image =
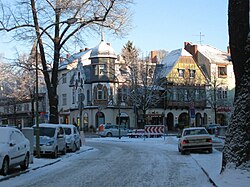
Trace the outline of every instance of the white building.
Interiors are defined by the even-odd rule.
[[[58,95],[59,99],[59,123],[76,123],[83,129],[94,129],[103,123],[107,123],[118,124],[120,119],[120,124],[127,127],[135,127],[134,114],[131,106],[128,106],[126,102],[118,101],[119,94],[125,94],[122,92],[117,92],[122,89],[125,84],[120,76],[119,69],[119,62],[117,61],[117,57],[113,48],[102,39],[100,43],[95,48],[82,50],[78,53],[74,54],[61,63],[59,70]]]

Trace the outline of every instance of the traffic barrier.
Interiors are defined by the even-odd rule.
[[[145,128],[145,136],[150,138],[151,137],[160,137],[164,135],[165,133],[165,129],[164,125],[145,125],[144,130]]]

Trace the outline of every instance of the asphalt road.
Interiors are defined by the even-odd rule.
[[[171,142],[164,142],[163,146],[156,146],[153,144],[128,142],[102,141],[104,142],[87,140],[86,141],[86,145],[95,148],[88,153],[82,153],[68,160],[64,159],[59,163],[16,177],[0,183],[0,187],[4,186],[41,187],[94,187],[104,186],[107,187],[117,187],[121,186],[136,187],[140,186],[147,187],[151,186],[155,187],[162,186],[166,187],[171,186],[197,186],[197,184],[202,184],[202,186],[213,186],[209,181],[207,177],[190,155],[181,155],[177,150],[176,143],[173,142],[173,146],[171,148]],[[168,149],[164,144],[168,145]]]

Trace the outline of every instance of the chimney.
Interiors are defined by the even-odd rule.
[[[70,56],[70,54],[68,54],[67,53],[66,58],[69,58]]]
[[[64,60],[61,56],[60,59],[60,65]]]
[[[193,43],[188,42],[184,42],[184,49],[190,53],[193,57],[196,62],[198,62],[198,46],[196,45],[191,44]]]
[[[227,52],[230,56],[231,54],[230,46],[227,46]]]
[[[153,63],[157,63],[157,51],[151,51],[151,62]]]
[[[110,46],[110,43],[107,43],[108,46]]]
[[[83,52],[84,50],[85,49],[80,49],[80,52]]]
[[[85,51],[86,51],[90,48],[88,48],[86,46]]]

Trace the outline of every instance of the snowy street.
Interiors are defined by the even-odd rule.
[[[40,186],[53,187],[57,186],[66,187],[70,186],[75,187],[118,186],[127,186],[131,187],[136,186],[188,186],[192,187],[201,186],[205,187],[214,185],[209,181],[209,178],[201,168],[211,167],[206,171],[215,176],[216,172],[219,171],[219,164],[221,156],[221,152],[214,150],[213,154],[203,153],[193,153],[189,155],[181,155],[177,149],[177,137],[168,137],[164,140],[163,138],[145,139],[147,140],[126,138],[119,139],[115,138],[86,138],[86,146],[82,147],[78,154],[74,153],[70,153],[60,157],[56,163],[37,169],[32,169],[40,162],[48,163],[56,161],[48,158],[35,159],[33,164],[30,165],[30,172],[0,182],[0,187],[8,186],[9,187],[19,186],[26,187]]]

